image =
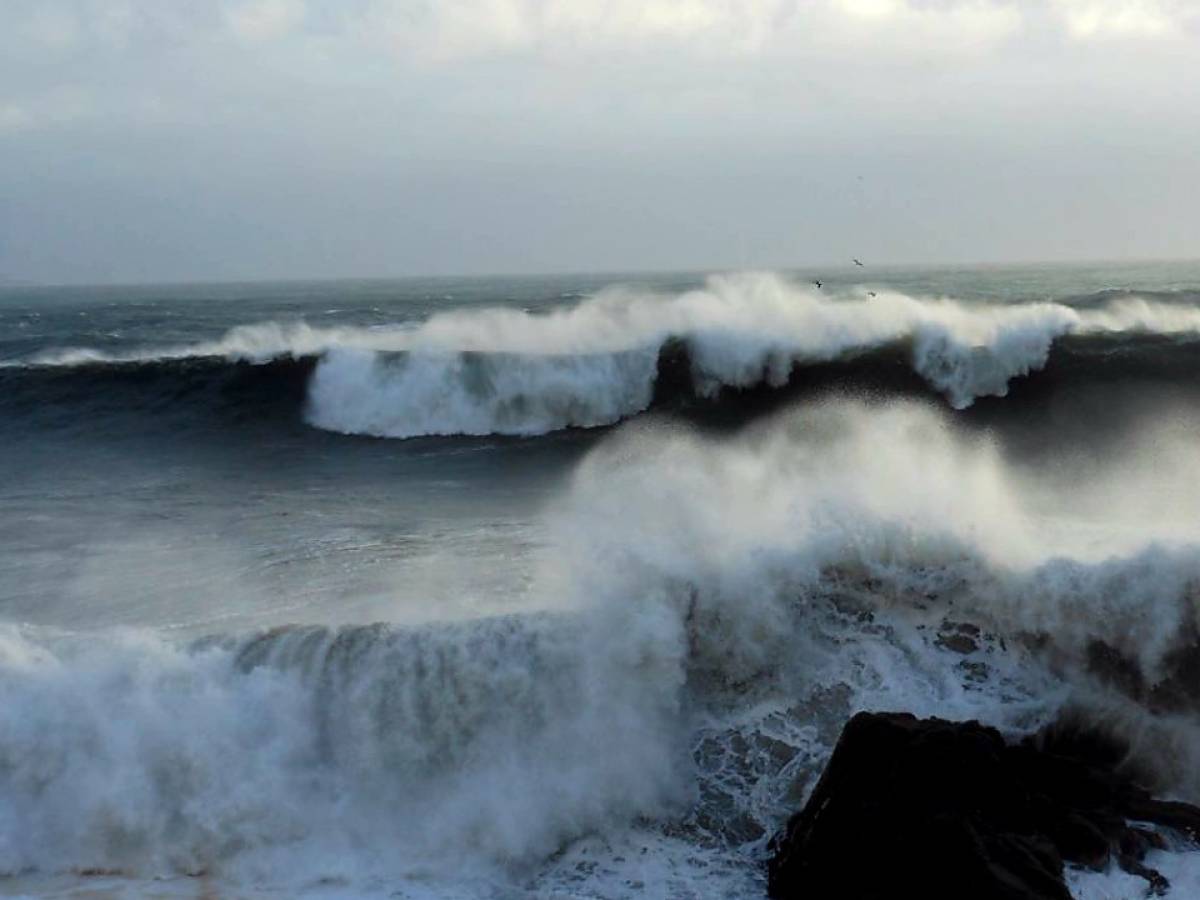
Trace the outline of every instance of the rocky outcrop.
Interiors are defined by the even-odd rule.
[[[893,713],[858,713],[845,727],[834,752],[807,804],[773,840],[767,882],[770,896],[782,900],[866,900],[907,897],[989,900],[1071,900],[1063,878],[1064,862],[1100,869],[1112,861],[1146,879],[1151,893],[1165,893],[1167,880],[1144,864],[1146,850],[1164,845],[1162,831],[1175,832],[1195,842],[1200,834],[1200,807],[1155,799],[1119,769],[1123,749],[1100,736],[1065,725],[1053,726],[1019,743],[1007,744],[998,731],[975,722],[952,722]]]

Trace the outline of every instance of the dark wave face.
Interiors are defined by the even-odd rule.
[[[309,381],[317,358],[278,359],[263,363],[228,360],[222,357],[196,357],[192,358],[119,362],[86,362],[68,366],[25,366],[0,368],[0,410],[13,422],[20,420],[32,426],[104,431],[113,427],[129,427],[130,420],[140,420],[144,429],[233,425],[249,422],[272,422],[284,425],[300,421]]]

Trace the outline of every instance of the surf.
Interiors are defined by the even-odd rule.
[[[570,877],[559,865],[595,835],[685,853],[754,871],[768,835],[815,776],[848,713],[883,706],[984,721],[1023,734],[1069,706],[1131,738],[1141,763],[1171,792],[1196,797],[1197,710],[1113,674],[1136,671],[1145,685],[1167,685],[1187,671],[1200,579],[1192,442],[1199,423],[1176,420],[1140,434],[1080,487],[1055,470],[1030,470],[990,436],[962,429],[951,411],[925,403],[828,400],[777,416],[736,435],[712,435],[679,423],[633,422],[611,434],[584,458],[544,513],[552,544],[534,576],[540,610],[421,625],[326,626],[301,622],[188,640],[148,631],[73,632],[7,626],[0,635],[4,834],[0,868],[9,873],[118,868],[142,878],[203,871],[252,882],[311,884],[328,877],[425,879],[434,871],[481,879]],[[1113,511],[1101,530],[1086,527],[1097,507]]]
[[[650,410],[735,412],[766,393],[795,394],[819,385],[861,393],[929,394],[958,410],[1010,394],[1015,384],[1087,383],[1142,375],[1185,385],[1197,368],[1200,306],[1162,294],[1111,293],[1080,298],[1077,305],[1051,301],[1001,304],[912,296],[888,290],[821,292],[769,272],[710,277],[701,288],[675,293],[614,286],[570,304],[539,312],[500,307],[460,309],[417,320],[369,328],[269,322],[234,327],[216,341],[111,354],[80,347],[44,350],[0,368],[9,406],[24,411],[66,404],[162,412],[175,406],[211,404],[240,415],[292,418],[331,432],[378,437],[540,435],[562,430],[607,427]]]

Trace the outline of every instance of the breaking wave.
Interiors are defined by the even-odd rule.
[[[0,370],[0,379],[16,386],[16,398],[35,408],[86,382],[100,391],[109,385],[147,384],[158,389],[151,400],[165,405],[216,386],[223,401],[242,384],[276,390],[294,414],[297,378],[306,382],[301,408],[310,425],[337,432],[399,438],[426,435],[540,434],[564,428],[608,425],[656,406],[732,402],[748,390],[772,390],[827,377],[832,365],[844,387],[863,382],[897,382],[897,363],[915,375],[920,389],[936,392],[959,410],[984,397],[1004,397],[1014,381],[1045,370],[1057,357],[1085,378],[1148,351],[1196,354],[1200,306],[1124,294],[1095,296],[1078,306],[1052,302],[1000,305],[916,298],[893,292],[825,294],[768,274],[713,277],[700,289],[669,296],[613,287],[569,307],[540,314],[505,308],[462,310],[435,315],[423,322],[376,328],[316,328],[303,323],[242,325],[215,342],[117,355],[84,349],[49,351]],[[264,364],[287,378],[251,378],[246,370]],[[887,377],[878,377],[883,364],[892,365]]]
[[[1189,690],[1200,610],[1200,549],[1194,452],[1200,422],[1179,420],[1142,436],[1085,487],[1013,465],[989,439],[960,433],[948,413],[914,403],[865,404],[840,401],[814,404],[732,438],[706,437],[675,427],[629,425],[592,450],[549,515],[556,551],[539,577],[544,613],[417,628],[293,626],[184,644],[145,634],[69,635],[7,628],[0,642],[0,871],[121,869],[144,874],[213,871],[279,880],[374,875],[510,877],[556,865],[557,854],[585,835],[641,828],[753,858],[817,769],[848,712],[884,706],[1029,730],[1069,703],[1122,731],[1162,782],[1185,796],[1200,796],[1197,705]]]

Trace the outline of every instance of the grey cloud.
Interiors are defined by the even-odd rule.
[[[10,0],[0,8],[0,274],[46,280],[123,280],[797,264],[862,254],[897,261],[1194,255],[1200,233],[1200,123],[1186,110],[1200,108],[1197,17],[1193,4],[1163,0],[928,0],[746,0],[458,0],[351,0],[341,3],[306,0]]]

